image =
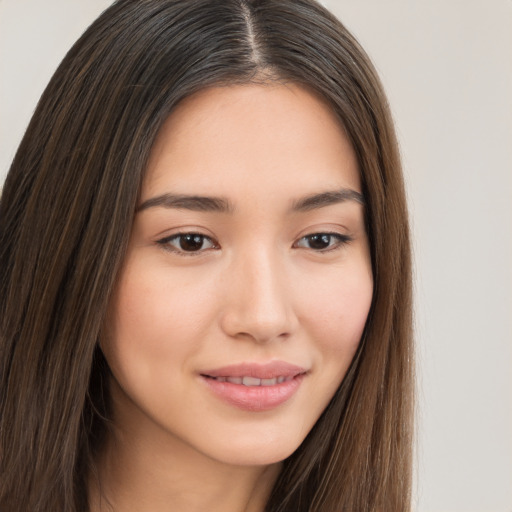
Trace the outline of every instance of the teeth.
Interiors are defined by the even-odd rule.
[[[243,377],[242,381],[243,385],[248,386],[260,386],[262,381],[260,380],[262,379],[251,377]]]
[[[220,382],[227,382],[238,385],[242,384],[249,387],[260,386],[271,386],[292,380],[295,376],[281,376],[273,378],[267,379],[262,379],[249,376],[245,376],[243,377],[214,377],[214,379]]]

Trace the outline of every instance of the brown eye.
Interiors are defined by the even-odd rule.
[[[338,248],[349,242],[352,239],[348,236],[337,233],[315,233],[301,238],[295,245],[295,247],[311,249],[315,251],[324,251]]]
[[[203,247],[205,237],[201,235],[193,234],[188,234],[186,235],[180,235],[178,239],[179,241],[179,246],[181,250],[188,251],[197,251],[202,249]]]
[[[157,243],[174,252],[183,253],[190,253],[199,252],[217,247],[217,246],[212,239],[204,235],[196,233],[179,233],[181,234],[176,234],[158,241]]]
[[[331,244],[332,236],[327,234],[317,234],[306,237],[309,243],[309,247],[316,250],[320,250],[328,248]]]

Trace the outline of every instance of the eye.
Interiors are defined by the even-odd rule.
[[[300,238],[294,245],[294,247],[311,249],[315,251],[327,251],[339,248],[352,240],[349,236],[336,233],[314,233]]]
[[[157,241],[158,244],[173,252],[180,253],[195,253],[205,251],[205,250],[217,248],[218,246],[210,237],[197,233],[177,233]]]

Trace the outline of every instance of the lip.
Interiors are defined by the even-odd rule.
[[[203,371],[200,374],[212,377],[241,377],[246,376],[263,379],[271,379],[281,376],[290,377],[294,377],[300,374],[307,373],[305,368],[282,361],[274,361],[267,363],[249,363],[245,362],[240,364],[230,365],[219,368]]]
[[[307,372],[305,368],[282,361],[274,361],[266,364],[252,363],[237,364],[200,372],[201,379],[215,395],[227,403],[240,409],[252,412],[259,412],[271,410],[287,402],[298,390]],[[276,379],[280,377],[286,377],[285,381],[271,385],[257,386],[248,386],[215,379],[220,377],[251,377],[259,379]]]

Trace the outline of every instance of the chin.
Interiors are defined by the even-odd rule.
[[[233,436],[228,439],[226,443],[222,442],[218,444],[214,454],[213,446],[209,445],[210,456],[227,464],[239,466],[255,466],[270,465],[282,462],[296,451],[303,441],[307,432],[303,435],[298,433],[291,436],[289,430],[283,433],[272,432],[262,430],[261,434],[249,437],[240,435]]]

